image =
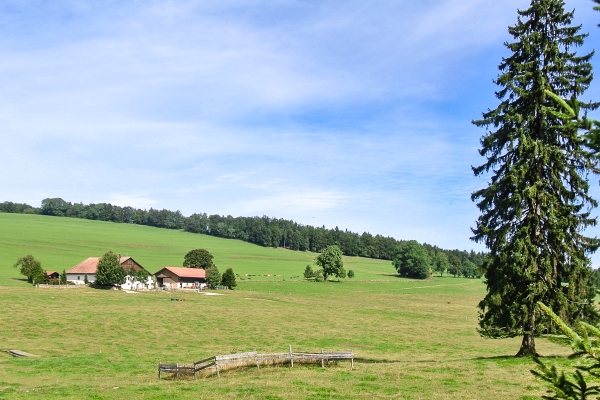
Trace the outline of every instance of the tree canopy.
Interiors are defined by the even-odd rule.
[[[338,279],[346,277],[346,272],[343,267],[342,252],[339,247],[335,245],[332,245],[325,248],[315,259],[315,264],[321,267],[324,280],[326,280],[330,276],[334,276],[338,278]]]
[[[40,262],[31,255],[27,255],[27,256],[19,258],[13,266],[15,268],[19,268],[19,272],[26,277],[29,283],[42,283],[46,281],[46,276]]]
[[[206,280],[207,284],[210,288],[214,288],[220,285],[221,285],[221,275],[217,267],[213,264],[206,269]]]
[[[434,258],[434,263],[433,261],[434,270],[439,273],[440,273],[440,276],[443,276],[443,273],[447,271],[450,267],[450,262],[449,264],[448,258],[446,254],[442,252],[437,252]]]
[[[229,289],[233,289],[236,285],[237,287],[236,278],[232,268],[229,268],[223,273],[221,281],[221,285],[224,286],[228,287]]]
[[[466,259],[463,263],[461,270],[461,274],[466,278],[480,278],[480,274],[476,265],[470,261]]]
[[[190,251],[184,256],[183,267],[206,269],[212,265],[214,256],[204,249],[195,249]]]
[[[500,88],[496,95],[500,102],[497,108],[483,114],[483,120],[473,121],[477,126],[493,128],[482,137],[480,154],[488,159],[483,165],[473,168],[475,175],[490,178],[490,185],[472,194],[481,213],[473,232],[473,240],[485,243],[490,252],[484,263],[487,294],[480,304],[479,334],[489,337],[523,337],[518,355],[536,354],[534,336],[543,330],[551,329],[547,319],[537,314],[535,308],[538,301],[545,303],[569,324],[580,318],[591,320],[598,317],[592,305],[595,292],[591,286],[588,254],[597,248],[598,241],[582,234],[586,227],[596,225],[596,219],[591,217],[590,210],[598,204],[588,193],[587,174],[598,173],[597,160],[586,147],[577,127],[565,122],[561,116],[559,106],[546,92],[551,91],[562,98],[577,98],[587,89],[592,79],[591,53],[578,57],[574,49],[582,45],[587,34],[580,34],[580,26],[572,26],[573,12],[565,12],[563,0],[532,0],[529,8],[521,11],[516,25],[508,28],[514,41],[506,44],[511,53],[499,66],[501,73],[495,82]],[[584,110],[596,109],[599,104],[576,102]]]
[[[416,241],[413,240],[400,243],[397,247],[395,255],[392,264],[401,276],[410,278],[423,279],[427,278],[429,274],[430,258],[425,249]]]
[[[306,279],[313,279],[314,277],[314,272],[312,268],[309,263],[309,265],[307,265],[304,271],[303,276]]]
[[[97,266],[96,277],[95,283],[102,286],[111,286],[116,284],[119,285],[124,283],[127,273],[120,264],[118,255],[111,251],[107,251],[100,259]]]

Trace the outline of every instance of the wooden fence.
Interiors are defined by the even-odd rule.
[[[66,285],[62,284],[62,285],[42,284],[36,284],[36,287],[40,288],[55,289],[70,289],[83,288],[88,287],[85,285]]]
[[[218,355],[194,362],[193,364],[158,364],[158,378],[160,379],[162,373],[168,373],[176,380],[181,376],[193,376],[196,380],[199,372],[205,370],[212,371],[213,367],[217,375],[220,376],[220,372],[225,369],[256,365],[257,369],[262,365],[284,364],[289,362],[292,368],[295,362],[300,363],[309,363],[320,362],[323,368],[328,361],[347,360],[351,360],[351,369],[354,365],[354,354],[352,351],[346,352],[325,352],[322,348],[320,353],[312,353],[292,352],[292,348],[290,345],[289,352],[281,353],[266,353],[260,354],[255,351],[250,352],[222,355]]]

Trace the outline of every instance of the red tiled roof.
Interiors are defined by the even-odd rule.
[[[71,274],[95,274],[97,270],[97,266],[101,257],[91,257],[78,264],[75,267],[65,272]],[[119,260],[120,264],[124,264],[123,263],[128,260],[132,258],[128,256],[126,257],[121,257]]]
[[[198,278],[205,279],[206,274],[204,269],[196,268],[174,267],[165,267],[160,270],[153,275],[157,275],[164,270],[168,270],[177,276],[181,278]]]
[[[67,271],[65,273],[74,274],[95,274],[97,269],[97,265],[99,261],[99,257],[90,257],[78,264],[74,267]]]

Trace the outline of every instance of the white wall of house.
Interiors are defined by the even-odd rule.
[[[74,283],[78,285],[82,285],[86,282],[84,282],[85,278],[85,274],[73,274],[67,273],[67,281],[73,282]],[[87,274],[87,279],[89,283],[91,283],[95,282],[95,274]]]

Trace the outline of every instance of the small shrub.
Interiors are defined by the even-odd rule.
[[[303,275],[305,279],[311,279],[315,278],[315,274],[311,266],[308,264],[305,269]]]
[[[347,274],[348,278],[354,278],[355,275],[353,270],[349,270]]]
[[[235,275],[232,269],[233,268],[229,268],[223,273],[222,278],[222,280],[221,285],[226,287],[230,289],[232,289],[236,286],[237,286]]]
[[[314,271],[314,278],[316,282],[322,282],[325,280],[323,274],[323,270],[321,269]]]

